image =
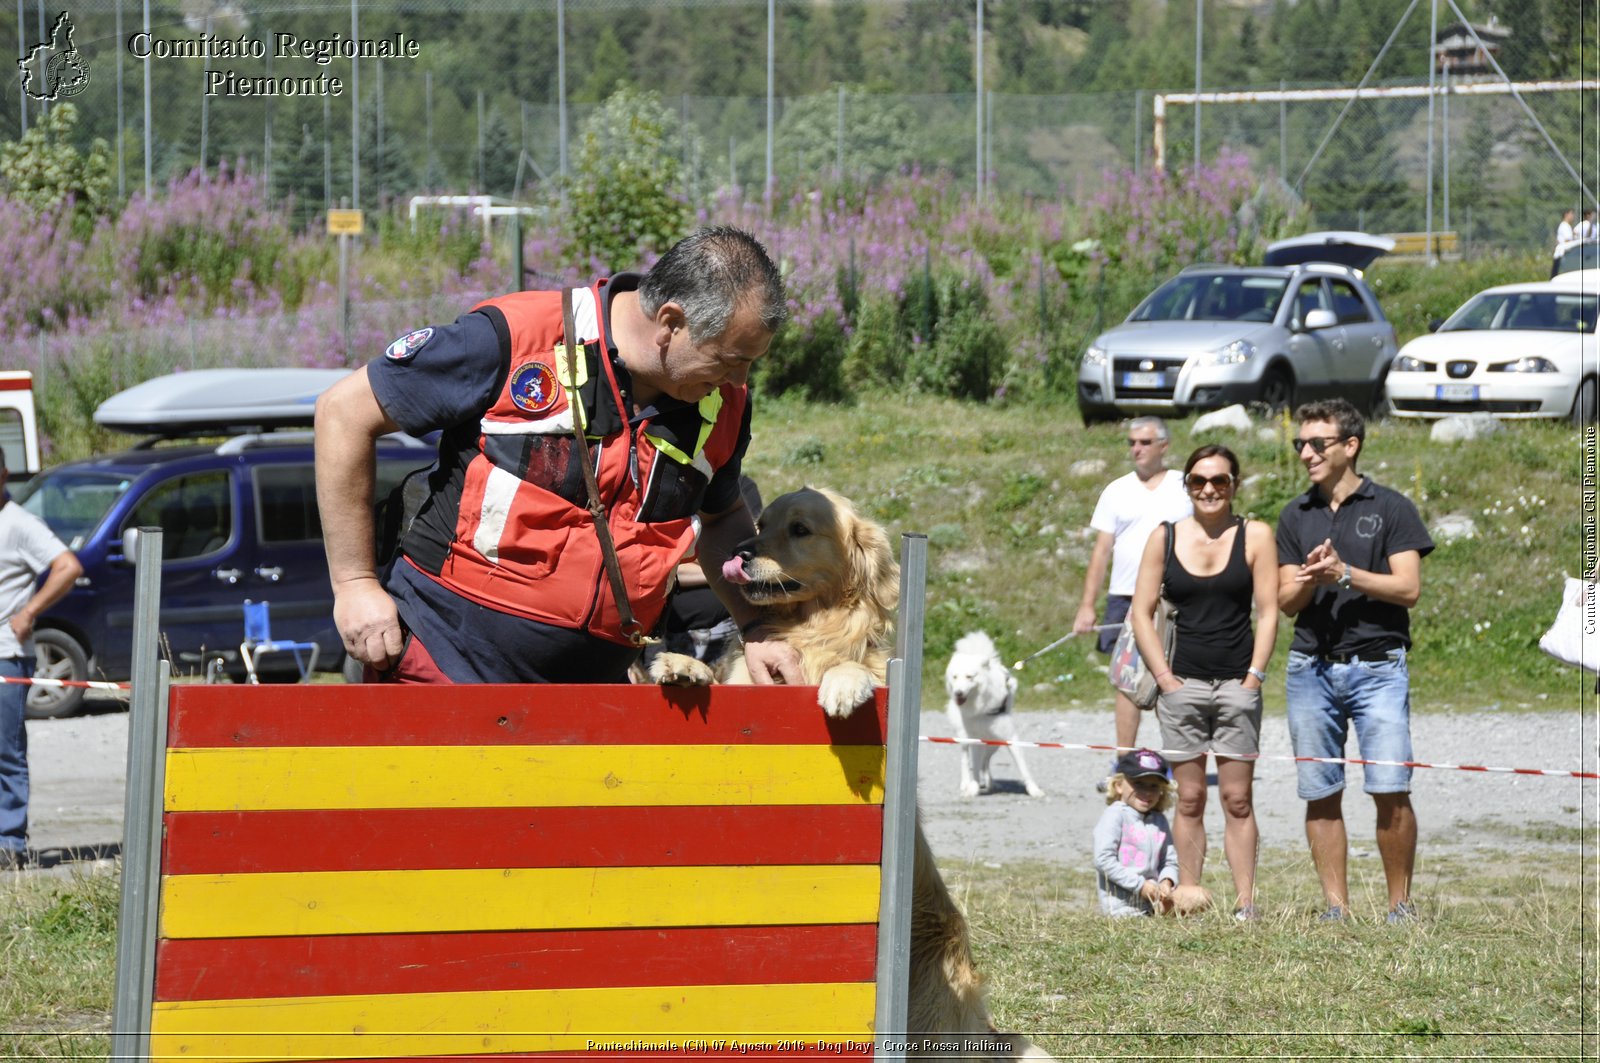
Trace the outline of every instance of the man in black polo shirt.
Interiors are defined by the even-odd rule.
[[[1308,472],[1312,488],[1283,508],[1277,530],[1280,576],[1279,603],[1283,612],[1296,618],[1286,677],[1289,722],[1295,756],[1342,758],[1350,725],[1354,725],[1362,759],[1402,762],[1413,759],[1409,728],[1409,609],[1420,599],[1420,561],[1434,546],[1412,502],[1357,472],[1354,466],[1364,443],[1364,419],[1352,405],[1341,399],[1302,405],[1296,412],[1299,433],[1292,445]],[[1306,833],[1328,906],[1320,919],[1339,922],[1348,916],[1347,839],[1342,810],[1344,765],[1299,762],[1297,791],[1307,804]],[[1387,881],[1390,923],[1405,923],[1416,918],[1409,894],[1418,830],[1409,797],[1411,768],[1370,764],[1364,768],[1364,788],[1377,805],[1377,842]]]

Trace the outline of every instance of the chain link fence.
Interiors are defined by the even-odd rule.
[[[331,205],[381,206],[420,193],[488,194],[524,201],[551,200],[592,106],[569,105],[565,154],[556,80],[533,87],[465,63],[426,29],[451,11],[513,10],[492,0],[422,0],[402,10],[394,4],[363,12],[373,40],[392,40],[396,27],[414,24],[418,58],[368,59],[318,59],[275,56],[276,33],[350,33],[344,9],[275,4],[186,4],[187,16],[157,20],[150,41],[189,42],[204,35],[241,44],[245,55],[150,59],[152,133],[150,167],[156,185],[191,169],[242,159],[308,222]],[[840,88],[827,93],[776,99],[770,149],[773,180],[786,193],[834,180],[868,181],[896,170],[944,171],[960,186],[1083,204],[1123,173],[1152,165],[1154,91],[1038,96],[1004,94],[882,95]],[[1246,153],[1263,179],[1279,178],[1312,206],[1318,225],[1388,231],[1420,230],[1428,225],[1428,100],[1407,98],[1204,105],[1200,158],[1226,150]],[[1562,206],[1577,206],[1584,193],[1576,173],[1597,173],[1594,91],[1527,93],[1526,108],[1511,96],[1439,96],[1434,110],[1433,229],[1455,229],[1467,243],[1524,247],[1546,243]],[[72,101],[80,110],[82,135],[110,140],[119,195],[136,193],[144,182],[145,63],[130,52],[141,25],[136,5],[100,0],[73,6],[74,41],[92,76]],[[679,117],[678,139],[689,197],[699,204],[729,187],[759,195],[767,176],[768,128],[766,98],[682,96],[664,101]],[[0,13],[0,49],[12,44],[21,55],[50,32],[38,2]],[[1173,107],[1168,112],[1167,164],[1187,165],[1193,157],[1193,107]],[[50,103],[29,99],[13,74],[11,105],[0,110],[0,138],[12,139]],[[619,0],[584,0],[569,6],[589,12],[627,6]],[[716,17],[727,3],[673,0]],[[554,16],[549,2],[524,17]],[[572,70],[569,90],[592,72]]]

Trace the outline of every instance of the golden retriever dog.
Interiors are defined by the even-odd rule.
[[[820,708],[836,718],[849,715],[884,683],[892,649],[894,611],[898,603],[899,567],[884,529],[860,516],[848,499],[825,489],[806,488],[780,497],[764,508],[755,536],[741,545],[722,573],[759,612],[763,622],[799,652],[808,682],[818,684]],[[1050,1059],[1025,1037],[996,1033],[985,1004],[981,978],[973,963],[966,920],[946,888],[919,824],[915,832],[908,1024],[912,1058]],[[658,683],[702,685],[713,681],[713,669],[686,655],[662,654],[652,663],[651,678]],[[749,682],[741,654],[734,653],[724,682]]]

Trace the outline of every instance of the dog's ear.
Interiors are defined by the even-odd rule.
[[[899,567],[890,547],[887,534],[881,526],[858,517],[854,512],[846,511],[850,526],[851,580],[850,594],[867,603],[882,616],[892,614],[897,607],[899,591]]]

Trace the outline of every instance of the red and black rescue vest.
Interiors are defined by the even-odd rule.
[[[413,564],[455,593],[494,610],[628,644],[607,579],[572,431],[574,409],[586,427],[598,482],[634,614],[646,631],[655,625],[664,605],[673,569],[694,546],[696,517],[713,473],[734,456],[748,400],[747,388],[725,384],[695,406],[663,398],[661,414],[629,424],[626,403],[605,348],[601,315],[609,303],[604,279],[591,288],[573,290],[574,329],[584,344],[576,359],[579,380],[569,380],[559,292],[522,292],[485,301],[473,309],[489,318],[500,338],[504,373],[498,396],[479,422],[459,425],[442,434],[439,465],[430,479],[431,496],[406,534],[402,549]]]

